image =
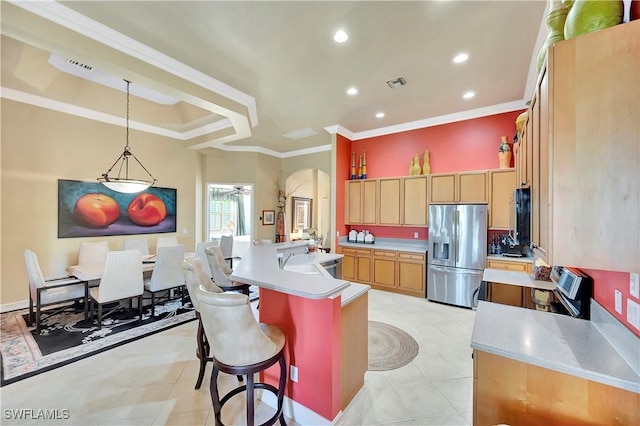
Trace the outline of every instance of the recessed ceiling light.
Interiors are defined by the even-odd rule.
[[[475,96],[475,92],[471,91],[469,91],[463,94],[463,96],[464,99],[470,99],[474,97]]]
[[[338,30],[334,35],[333,40],[338,43],[342,43],[348,40],[348,35],[345,31],[341,30]]]
[[[352,96],[357,94],[358,92],[357,88],[353,87],[352,87],[347,90],[347,94]]]
[[[383,118],[385,115],[385,113],[383,112],[379,112],[375,114],[376,118]]]
[[[461,53],[454,57],[453,62],[456,63],[460,63],[464,62],[468,59],[469,55],[465,53]]]

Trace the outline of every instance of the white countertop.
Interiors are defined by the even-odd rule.
[[[414,240],[391,238],[376,238],[373,244],[348,242],[345,236],[338,241],[338,245],[341,247],[350,247],[366,249],[372,249],[400,251],[425,254],[428,249],[428,240]]]
[[[487,268],[484,272],[482,280],[488,282],[492,282],[502,284],[514,285],[524,287],[548,290],[553,290],[556,288],[556,284],[551,281],[542,281],[533,279],[533,275],[523,272],[502,270]]]
[[[285,249],[292,249],[306,245],[306,241],[289,243],[273,244],[251,244],[243,258],[237,265],[230,278],[233,280],[280,292],[310,299],[321,299],[339,295],[345,290],[350,287],[351,283],[347,281],[332,278],[319,264],[341,258],[341,254],[322,253],[298,254],[292,256],[287,263],[287,266],[310,264],[316,264],[320,273],[316,274],[308,274],[280,269],[276,253]]]
[[[521,257],[508,256],[498,255],[487,255],[487,259],[494,260],[513,262],[524,263],[532,263],[534,258],[525,256]]]
[[[472,348],[541,367],[634,392],[640,393],[640,376],[624,359],[590,321],[552,313],[481,301],[478,305],[471,343]]]

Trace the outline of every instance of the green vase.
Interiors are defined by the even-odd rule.
[[[617,25],[622,22],[624,11],[624,2],[616,0],[575,0],[571,6],[565,22],[564,31],[564,35],[565,39],[570,39],[591,32]]]
[[[569,11],[560,0],[549,0],[549,11],[546,18],[546,24],[548,31],[548,35],[539,52],[537,59],[537,67],[539,73],[546,58],[548,48],[558,41],[564,40],[564,28],[566,19]]]

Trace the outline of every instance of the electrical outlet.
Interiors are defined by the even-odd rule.
[[[183,228],[182,231],[183,234],[187,234],[188,233],[188,229],[187,228]]]
[[[640,298],[640,273],[630,273],[630,295],[636,298]]]
[[[290,367],[290,380],[297,383],[298,381],[298,369],[296,366],[292,365]]]
[[[419,238],[419,236],[418,232],[414,232],[414,237],[415,239]]]
[[[629,298],[627,298],[627,321],[633,326],[640,331],[640,305],[636,302]]]
[[[622,293],[619,289],[615,289],[615,310],[617,313],[622,314],[622,304],[623,300],[622,297]]]
[[[336,231],[336,237],[339,237],[340,236],[340,232],[338,231]]]

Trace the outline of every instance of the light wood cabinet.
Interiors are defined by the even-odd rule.
[[[374,250],[373,255],[373,276],[372,285],[379,286],[388,287],[392,288],[396,286],[396,251],[390,251]]]
[[[347,224],[376,224],[377,220],[377,180],[354,180],[345,182],[345,220]]]
[[[398,292],[405,294],[425,297],[426,293],[425,276],[425,254],[405,252],[398,252],[397,257],[397,286]]]
[[[534,308],[530,295],[531,288],[513,285],[489,282],[488,287],[487,301],[521,307]],[[503,260],[487,259],[486,267],[489,268],[528,273],[532,272],[532,262],[522,262]]]
[[[378,204],[378,225],[401,225],[401,200],[402,178],[397,178],[389,178],[379,179],[379,194],[378,198],[380,201]]]
[[[519,146],[515,161],[516,167],[516,186],[520,188],[530,188],[532,180],[533,143],[532,126],[525,125],[525,128],[518,143]],[[531,121],[528,116],[527,121]]]
[[[342,247],[341,252],[344,256],[342,266],[342,280],[353,281],[361,283],[371,284],[372,254],[371,250],[348,247]]]
[[[509,424],[514,425],[549,425],[606,424],[635,425],[640,424],[640,394],[548,369],[481,351],[473,350],[473,425]]]
[[[431,175],[430,179],[429,194],[429,203],[434,204],[477,203],[487,203],[489,198],[488,192],[487,175],[487,171],[479,171],[475,172],[469,172],[438,174]]]
[[[428,176],[422,176],[406,177],[402,178],[403,189],[402,194],[403,205],[402,210],[402,224],[410,226],[428,226],[427,190],[428,182]]]
[[[640,127],[637,122],[640,114],[640,19],[557,43],[549,52],[548,73],[549,142],[547,148],[550,163],[548,196],[551,206],[547,223],[540,219],[542,248],[544,242],[543,235],[549,239],[546,263],[613,271],[640,271]],[[541,152],[544,148],[544,136],[541,132]]]
[[[490,190],[489,215],[489,228],[500,229],[513,229],[514,221],[514,192],[516,185],[516,173],[514,169],[504,169],[502,170],[493,170],[489,172]]]

